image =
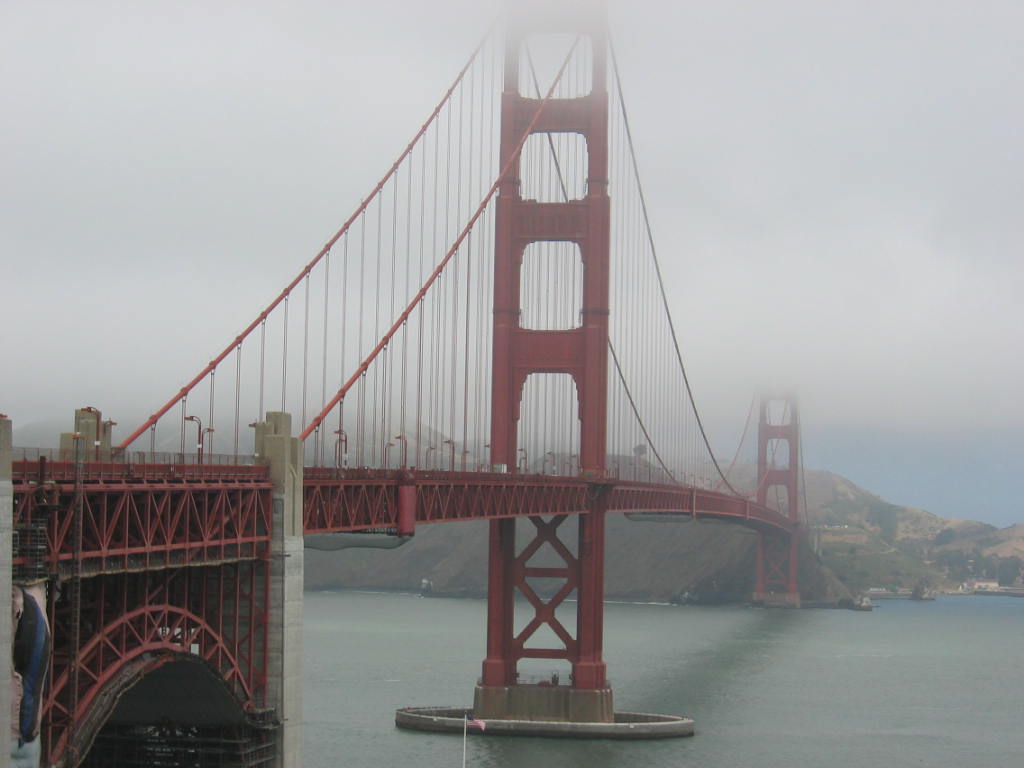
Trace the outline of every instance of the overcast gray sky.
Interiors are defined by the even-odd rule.
[[[720,453],[730,453],[753,392],[767,386],[797,387],[801,395],[807,465],[835,471],[896,502],[1003,525],[1024,521],[1020,494],[1024,320],[1024,148],[1024,7],[1019,2],[906,0],[843,2],[612,2],[612,29],[657,241],[670,279],[687,364]],[[500,3],[465,0],[349,2],[98,2],[5,3],[0,11],[2,198],[0,228],[6,361],[0,370],[0,408],[21,423],[63,415],[82,405],[151,411],[223,346],[331,235],[409,140],[484,31]]]

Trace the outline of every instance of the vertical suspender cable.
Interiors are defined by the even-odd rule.
[[[239,454],[240,409],[241,391],[241,363],[242,345],[240,342],[236,348],[236,371],[235,394],[234,422],[233,427],[233,451],[236,461]]]
[[[210,380],[207,429],[206,432],[210,434],[210,446],[208,451],[211,455],[213,451],[214,430],[213,432],[215,410],[214,406],[215,402],[215,380],[216,368],[210,374]],[[205,442],[205,434],[200,434],[200,446]]]
[[[327,252],[324,262],[324,287],[322,355],[321,366],[321,387],[320,410],[325,405],[326,397],[327,372],[329,361],[328,341],[329,337],[329,310],[331,253]],[[318,442],[316,448],[317,464],[321,466],[325,464],[324,450],[325,430],[321,430],[318,436]]]
[[[663,283],[659,263],[657,257],[642,187],[640,183],[638,165],[627,114],[625,110],[625,103],[614,48],[609,39],[609,51],[611,55],[615,77],[618,84],[618,92],[624,130],[626,134],[640,205],[643,212],[643,217],[662,300],[666,313],[674,348],[695,420],[707,452],[716,471],[728,488],[736,495],[741,495],[727,482],[712,450],[695,402],[692,391],[682,358]]]
[[[265,368],[266,338],[266,319],[261,320],[260,331],[260,360],[259,391],[257,420],[264,419]]]
[[[281,403],[281,412],[286,411],[287,372],[288,368],[287,362],[288,348],[288,322],[290,294],[285,297],[283,308],[283,329],[282,336],[283,340],[282,351],[282,380]]]
[[[306,419],[308,382],[309,337],[310,282],[308,273],[304,281],[304,308],[303,344],[302,384],[301,403],[301,422],[304,426]]]

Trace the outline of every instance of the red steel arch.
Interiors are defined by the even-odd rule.
[[[88,680],[72,711],[59,704],[63,693],[71,684],[73,670],[70,665],[54,678],[47,697],[47,707],[51,714],[76,724],[75,730],[63,729],[50,744],[49,761],[57,765],[63,759],[66,750],[82,755],[116,702],[116,697],[105,696],[105,711],[94,712],[101,694],[109,694],[112,690],[123,690],[147,672],[161,665],[185,656],[201,659],[211,667],[234,695],[242,709],[253,707],[254,690],[230,647],[202,617],[178,606],[165,604],[144,606],[119,616],[96,633],[81,649],[78,666],[80,677]],[[92,727],[83,730],[82,724]]]

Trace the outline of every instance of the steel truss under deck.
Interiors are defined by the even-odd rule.
[[[263,467],[191,467],[93,463],[79,464],[40,461],[14,462],[16,527],[25,532],[45,532],[46,547],[26,547],[15,553],[15,569],[48,579],[53,654],[49,683],[45,691],[42,738],[45,764],[78,765],[122,695],[149,673],[175,660],[188,659],[206,666],[227,692],[255,735],[244,739],[260,745],[274,725],[274,715],[266,709],[270,597],[271,487]],[[231,761],[186,764],[260,766],[262,751],[246,748]],[[124,739],[104,732],[100,752],[121,750]],[[241,731],[227,735],[207,734],[202,738],[235,740]],[[130,765],[119,758],[101,761],[102,765]],[[138,755],[141,761],[150,747],[140,743]],[[168,745],[170,736],[152,742]]]

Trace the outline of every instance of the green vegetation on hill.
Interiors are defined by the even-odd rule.
[[[909,589],[922,583],[941,589],[957,589],[963,583],[974,578],[999,578],[1012,584],[1021,565],[1015,552],[1024,553],[1024,531],[1011,528],[1001,531],[981,522],[943,518],[918,509],[893,505],[837,476],[826,473],[807,473],[815,476],[815,483],[808,479],[808,502],[810,523],[817,532],[823,562],[852,589],[862,590],[874,587]],[[821,482],[826,476],[831,482]]]
[[[872,587],[901,588],[909,589],[922,582],[934,584],[944,580],[941,571],[923,561],[893,548],[879,548],[872,551],[867,547],[823,544],[821,553],[822,561],[835,573],[838,578],[852,590],[863,591]]]

